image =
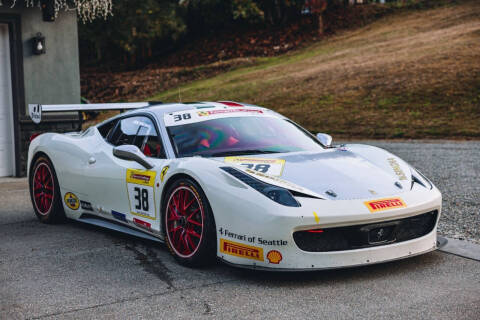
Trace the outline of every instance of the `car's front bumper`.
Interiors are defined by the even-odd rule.
[[[293,208],[277,205],[270,205],[268,210],[258,204],[259,199],[239,201],[234,205],[214,201],[211,207],[218,213],[219,207],[228,207],[228,213],[219,214],[215,214],[217,228],[218,250],[217,254],[220,259],[235,266],[259,269],[292,270],[311,270],[349,267],[389,261],[413,256],[435,250],[437,245],[437,226],[441,210],[441,194],[437,189],[427,190],[423,189],[402,193],[400,196],[406,204],[406,208],[399,208],[373,213],[369,211],[362,200],[341,200],[335,201],[301,198],[301,208]],[[405,218],[422,214],[434,210],[439,211],[433,230],[427,234],[411,240],[351,250],[322,252],[309,252],[301,250],[294,241],[293,234],[296,231],[355,225],[374,224]]]

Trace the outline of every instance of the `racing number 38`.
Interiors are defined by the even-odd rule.
[[[126,177],[128,195],[130,204],[130,210],[132,214],[141,216],[155,220],[156,218],[156,211],[154,203],[154,188],[156,172],[150,171],[132,169],[128,169]]]
[[[139,210],[148,211],[149,211],[149,204],[148,189],[138,187],[134,187],[135,196],[134,194],[135,202],[135,209]]]

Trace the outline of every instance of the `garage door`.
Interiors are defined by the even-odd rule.
[[[10,51],[9,40],[8,25],[4,24],[0,24],[0,176],[9,176],[14,175],[14,156],[12,111],[13,113],[12,100],[11,74],[10,65]]]

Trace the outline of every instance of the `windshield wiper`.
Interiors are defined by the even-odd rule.
[[[266,154],[279,153],[279,151],[272,151],[256,149],[249,149],[245,150],[235,150],[218,152],[210,154],[208,154],[208,156],[217,157],[229,156],[238,155],[243,155],[262,154]]]

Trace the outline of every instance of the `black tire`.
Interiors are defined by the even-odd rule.
[[[170,252],[180,264],[189,267],[199,267],[209,265],[215,261],[217,247],[216,232],[214,217],[206,196],[203,191],[197,183],[191,179],[187,178],[180,178],[170,185],[167,190],[163,203],[162,208],[163,230],[166,244]],[[179,209],[183,206],[179,204],[180,208],[175,207],[175,196],[178,202],[182,193],[184,194],[183,207],[183,211]],[[193,234],[199,235],[199,228],[200,216],[202,224],[200,238],[196,238]],[[177,220],[172,216],[175,215],[182,218]],[[184,208],[188,202],[191,202],[189,207]],[[181,237],[183,237],[185,246],[182,244]],[[174,229],[178,229],[178,231],[170,232]],[[196,208],[200,210],[195,214]],[[189,253],[187,247],[191,249]],[[187,219],[190,215],[191,219]]]
[[[59,185],[54,167],[48,157],[41,155],[35,160],[33,165],[31,168],[29,176],[29,183],[30,195],[34,211],[37,217],[41,222],[50,224],[63,222],[65,219],[65,215]],[[35,192],[48,193],[51,195],[51,203],[48,205],[41,201],[39,198],[34,196],[39,194],[33,192],[35,187]],[[40,174],[40,170],[43,170],[52,176],[49,178],[45,178],[40,184],[34,179],[38,178],[37,174]]]

